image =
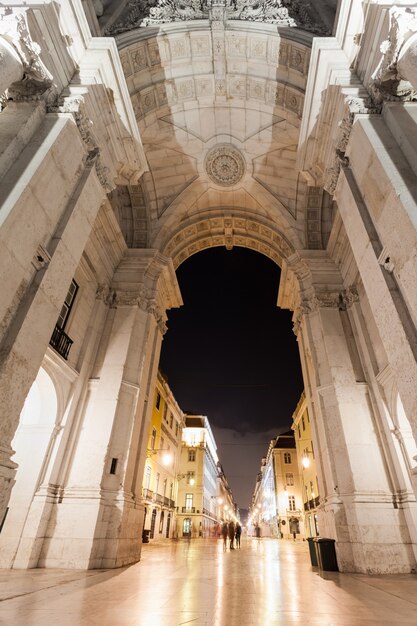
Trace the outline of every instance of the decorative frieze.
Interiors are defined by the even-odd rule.
[[[129,307],[138,307],[143,311],[154,316],[161,333],[165,334],[167,328],[163,311],[157,304],[152,290],[143,286],[139,290],[124,291],[111,288],[108,284],[98,284],[96,291],[96,299],[101,301],[110,308]]]
[[[354,303],[359,301],[359,296],[356,287],[352,286],[340,291],[315,291],[311,297],[303,299],[295,310],[293,316],[293,331],[297,336],[300,331],[302,322],[304,316],[317,311],[322,308],[329,308],[341,310],[346,310],[351,307]]]
[[[122,17],[105,32],[114,35],[137,28],[166,23],[196,20],[209,20],[214,30],[222,29],[226,20],[258,22],[274,24],[284,27],[299,27],[320,35],[330,35],[328,28],[318,17],[308,0],[292,0],[291,4],[281,0],[260,0],[256,2],[249,0],[205,0],[198,2],[194,0],[184,0],[180,3],[174,0],[130,0]]]

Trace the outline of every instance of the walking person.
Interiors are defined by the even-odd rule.
[[[235,529],[235,525],[233,521],[232,520],[229,522],[228,531],[229,529],[230,548],[231,550],[234,549],[234,545]]]
[[[223,539],[223,550],[226,551],[227,547],[227,541],[229,530],[228,525],[226,521],[224,521],[223,526],[222,524],[221,532]]]
[[[236,524],[235,533],[236,545],[237,546],[235,547],[240,549],[240,542],[242,530],[242,528],[238,521]]]

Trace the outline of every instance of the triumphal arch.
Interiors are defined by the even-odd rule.
[[[182,305],[175,269],[190,256],[213,246],[248,247],[269,257],[283,269],[277,305],[291,310],[300,353],[319,471],[321,529],[335,539],[341,571],[395,573],[415,571],[417,552],[417,103],[417,10],[413,4],[351,0],[255,0],[13,0],[0,3],[0,257],[1,287],[0,310],[0,521],[1,567],[117,567],[139,560],[143,512],[141,489],[151,402],[168,309]]]

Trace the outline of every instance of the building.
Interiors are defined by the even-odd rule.
[[[284,538],[292,538],[294,533],[299,536],[304,534],[304,521],[302,513],[302,498],[297,453],[293,432],[289,431],[279,436],[271,441],[266,457],[262,459],[261,467],[253,496],[250,517],[250,526],[254,535]]]
[[[143,500],[145,505],[144,522],[144,535],[146,539],[172,538],[175,531],[176,500],[178,488],[177,474],[180,461],[183,420],[183,414],[177,403],[167,382],[159,371],[154,397],[153,408],[148,441],[143,479]]]
[[[299,348],[320,484],[320,534],[334,538],[340,571],[396,574],[417,571],[417,221],[416,6],[377,0],[318,0],[201,3],[130,0],[14,0],[0,9],[1,102],[0,123],[0,441],[0,548],[2,567],[118,568],[140,559],[144,513],[142,483],[160,351],[169,309],[183,305],[175,271],[190,256],[213,246],[244,246],[266,255],[282,268],[277,306],[291,311]],[[36,454],[26,454],[32,434],[37,444]]]
[[[177,519],[177,536],[189,538],[206,537],[217,537],[219,533],[219,527],[221,519],[235,515],[235,505],[218,459],[216,443],[207,417],[198,415],[186,415],[184,427],[182,431],[182,444],[178,478]]]
[[[293,416],[293,421],[292,428],[294,433],[301,484],[301,488],[304,512],[304,530],[307,537],[319,536],[318,509],[320,502],[319,488],[314,450],[310,425],[310,419],[305,394],[303,391]]]

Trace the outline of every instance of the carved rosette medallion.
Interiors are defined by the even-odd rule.
[[[208,175],[212,181],[218,185],[227,187],[232,186],[239,182],[245,173],[246,165],[245,161],[240,151],[230,144],[216,145],[207,153],[205,161],[205,168]]]

